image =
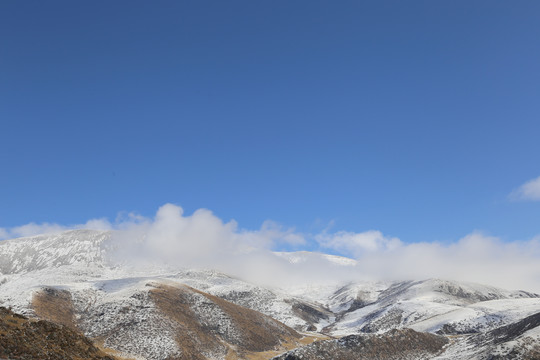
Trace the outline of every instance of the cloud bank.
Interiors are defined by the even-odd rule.
[[[159,209],[153,219],[131,214],[112,223],[103,219],[91,220],[84,224],[65,226],[54,224],[31,224],[9,229],[0,229],[0,236],[6,238],[86,228],[101,230],[113,230],[111,235],[112,261],[135,266],[154,265],[182,268],[212,268],[251,281],[267,285],[280,286],[341,281],[416,280],[431,278],[440,278],[482,283],[510,289],[523,289],[540,293],[540,237],[524,241],[505,242],[496,237],[474,232],[452,243],[425,242],[419,243],[407,243],[374,230],[357,233],[344,231],[324,231],[318,234],[303,234],[269,221],[265,222],[258,230],[241,229],[235,221],[225,222],[208,210],[202,208],[187,216],[181,207],[168,203]],[[284,244],[300,249],[308,246],[317,248],[321,253],[328,252],[341,254],[355,260],[342,262],[325,255],[309,253],[299,253],[294,256],[278,255],[273,251]]]
[[[531,201],[540,201],[540,176],[527,182],[515,190],[510,194],[510,199],[514,200]]]

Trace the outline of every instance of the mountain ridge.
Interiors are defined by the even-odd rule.
[[[0,306],[9,306],[26,316],[42,318],[79,330],[96,341],[123,354],[148,359],[162,359],[189,355],[195,359],[228,359],[234,357],[270,358],[278,352],[301,346],[308,342],[329,337],[362,336],[366,339],[393,331],[406,331],[408,327],[417,333],[443,336],[457,336],[460,340],[447,346],[441,358],[456,359],[471,353],[469,341],[496,330],[510,332],[511,325],[540,312],[540,295],[525,291],[511,291],[480,284],[437,279],[402,281],[325,281],[278,288],[253,284],[215,270],[162,266],[155,264],[138,269],[128,264],[109,262],[110,251],[115,251],[109,231],[75,230],[63,233],[0,241]],[[276,256],[290,260],[291,266],[316,259],[319,264],[348,268],[354,260],[316,253],[299,252],[295,253],[277,253]],[[503,346],[519,348],[539,341],[540,335],[533,328]],[[491,354],[500,347],[495,341],[479,341],[482,354]],[[190,342],[178,334],[191,332],[196,342]],[[259,324],[245,322],[246,317],[258,319]],[[265,326],[280,330],[265,332]],[[210,315],[222,322],[208,321]],[[164,334],[158,340],[153,333]],[[236,331],[238,338],[229,337]],[[175,314],[186,314],[178,319]]]

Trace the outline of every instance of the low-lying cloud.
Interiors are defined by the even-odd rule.
[[[86,228],[101,230],[113,230],[111,235],[112,261],[137,266],[148,264],[181,268],[211,268],[258,283],[277,286],[304,284],[315,282],[397,280],[440,278],[483,283],[510,289],[521,289],[540,292],[540,237],[524,241],[505,242],[496,237],[488,236],[480,232],[474,232],[454,242],[448,243],[431,242],[407,243],[374,230],[359,233],[342,231],[324,231],[318,234],[303,234],[270,221],[264,222],[259,230],[244,230],[234,221],[225,222],[208,210],[202,208],[187,216],[181,207],[167,203],[159,209],[153,219],[132,214],[113,223],[103,219],[91,220],[84,224],[65,226],[54,224],[31,224],[9,229],[0,229],[0,237],[8,238]],[[304,248],[316,248],[320,251],[341,254],[355,260],[341,264],[328,257],[307,253],[298,254],[293,261],[285,256],[273,252],[284,245],[300,250]]]
[[[448,244],[434,243],[418,243],[406,244],[402,243],[388,251],[379,251],[364,254],[358,258],[358,267],[360,271],[387,278],[394,278],[398,277],[412,279],[431,277],[469,281],[495,285],[510,289],[522,288],[536,291],[540,291],[540,239],[534,239],[527,241],[504,242],[497,238],[474,232],[455,242]]]
[[[182,207],[170,204],[166,204],[159,209],[153,219],[139,217],[111,226],[119,230],[113,233],[113,244],[119,251],[114,255],[117,261],[151,261],[156,260],[171,265],[175,265],[183,267],[214,267],[221,268],[224,263],[241,255],[251,255],[261,251],[266,252],[271,252],[275,245],[283,243],[300,246],[305,243],[304,237],[295,233],[293,229],[284,229],[277,224],[269,221],[264,222],[259,230],[252,231],[240,229],[235,221],[224,222],[207,209],[200,209],[189,215],[184,215]]]
[[[330,249],[351,256],[355,258],[360,257],[367,252],[372,252],[389,251],[394,249],[401,245],[401,241],[399,239],[385,236],[379,231],[370,230],[365,232],[359,233],[340,231],[330,234],[326,232],[314,236],[314,238],[323,249]]]

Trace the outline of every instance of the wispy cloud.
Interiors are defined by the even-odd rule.
[[[372,230],[360,233],[341,231],[331,234],[324,232],[314,236],[315,240],[318,242],[322,249],[330,249],[347,256],[358,257],[367,252],[370,253],[383,252],[391,250],[402,245],[401,241],[397,238],[384,236],[380,231]]]
[[[92,219],[83,224],[78,224],[66,226],[54,223],[30,223],[20,226],[9,228],[0,228],[0,240],[17,238],[22,237],[26,237],[44,234],[49,234],[60,233],[67,230],[79,229],[108,230],[112,229],[112,225],[107,219]]]
[[[540,176],[527,182],[512,192],[509,196],[511,200],[534,201],[540,201]]]

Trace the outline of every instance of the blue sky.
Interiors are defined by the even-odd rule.
[[[91,1],[2,1],[0,7],[0,228],[9,228],[29,223],[79,224],[93,218],[115,219],[122,210],[152,216],[165,202],[181,205],[187,215],[200,208],[208,208],[225,221],[236,220],[241,228],[258,229],[268,218],[303,233],[317,233],[328,227],[355,232],[377,230],[408,243],[422,241],[455,241],[476,230],[508,240],[527,240],[539,234],[540,196],[510,196],[522,185],[540,176],[540,3],[536,1],[330,1]]]

